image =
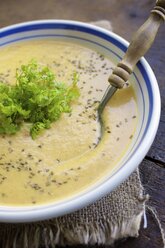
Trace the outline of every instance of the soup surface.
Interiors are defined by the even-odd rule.
[[[53,123],[51,128],[47,130],[41,135],[37,139],[33,140],[29,134],[28,124],[24,124],[20,132],[13,136],[0,135],[0,205],[17,205],[17,206],[42,204],[62,200],[74,195],[92,185],[97,181],[102,179],[114,172],[116,168],[116,164],[122,157],[127,150],[135,132],[137,121],[137,106],[132,86],[128,83],[124,89],[116,93],[106,107],[103,114],[105,131],[101,141],[96,148],[99,136],[100,126],[97,120],[96,109],[98,102],[101,98],[108,84],[108,78],[112,70],[113,62],[97,52],[77,44],[46,39],[40,40],[26,41],[9,45],[0,49],[0,80],[6,83],[15,84],[15,70],[23,64],[27,64],[32,58],[44,65],[48,65],[56,75],[57,81],[62,81],[67,84],[71,84],[73,72],[77,71],[79,75],[79,79],[78,86],[80,90],[80,96],[78,100],[72,104],[72,114],[63,114],[58,121]]]

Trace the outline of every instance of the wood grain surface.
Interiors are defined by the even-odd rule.
[[[23,0],[0,0],[0,27],[20,22],[41,19],[70,19],[88,22],[102,19],[106,19],[111,21],[115,32],[129,41],[132,35],[148,16],[150,11],[155,4],[155,0],[124,0],[120,1],[112,0],[48,0],[35,0],[31,1]],[[160,124],[156,138],[151,148],[146,157],[140,166],[141,176],[145,189],[150,195],[149,203],[156,209],[161,221],[163,227],[165,230],[165,149],[164,145],[165,141],[165,65],[165,26],[162,25],[155,42],[151,49],[145,57],[147,59],[154,71],[158,81],[160,89],[162,102],[162,108]],[[117,243],[115,247],[119,248],[163,248],[163,244],[161,238],[158,226],[151,213],[147,213],[148,223],[148,228],[143,230],[143,222],[141,228],[139,237],[135,239],[129,239],[121,243]]]

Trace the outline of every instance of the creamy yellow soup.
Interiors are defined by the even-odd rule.
[[[132,86],[128,83],[125,88],[115,94],[106,107],[103,114],[105,130],[104,134],[98,146],[96,147],[100,133],[100,126],[97,120],[97,106],[108,84],[108,78],[112,70],[113,62],[97,52],[85,47],[68,42],[45,39],[41,40],[25,41],[0,48],[0,81],[11,84],[15,84],[15,73],[17,68],[33,59],[42,64],[47,65],[52,69],[56,76],[57,81],[61,81],[71,85],[73,72],[77,71],[79,75],[79,79],[78,86],[80,90],[80,96],[78,100],[72,104],[72,114],[63,114],[58,121],[53,123],[50,129],[41,134],[38,138],[34,140],[30,137],[28,124],[24,124],[20,132],[12,136],[0,135],[0,205],[18,206],[43,204],[63,200],[85,190],[90,186],[114,172],[118,162],[126,152],[130,144],[136,128],[138,114],[136,100]]]

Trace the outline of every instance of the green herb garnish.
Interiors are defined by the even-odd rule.
[[[15,134],[21,128],[21,124],[25,121],[31,123],[30,134],[33,139],[34,139],[40,134],[42,130],[50,128],[51,123],[59,119],[62,113],[71,113],[71,101],[76,99],[79,95],[79,90],[77,86],[78,76],[75,72],[73,76],[73,81],[71,86],[67,86],[67,85],[61,82],[57,82],[55,76],[51,70],[47,67],[43,67],[39,65],[34,61],[31,61],[29,64],[21,66],[21,69],[17,70],[16,75],[16,85],[8,85],[0,81],[0,134]]]

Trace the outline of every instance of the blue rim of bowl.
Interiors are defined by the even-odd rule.
[[[124,52],[126,51],[128,44],[125,40],[115,34],[112,35],[112,33],[101,28],[95,27],[95,26],[79,22],[62,20],[45,20],[41,21],[37,21],[24,23],[7,27],[2,29],[1,37],[11,36],[10,35],[18,33],[38,30],[51,29],[58,29],[73,30],[91,34],[102,39],[110,42],[120,49]],[[148,129],[150,125],[152,117],[154,113],[154,97],[153,93],[154,93],[151,80],[149,77],[145,67],[147,66],[151,73],[154,75],[152,71],[147,62],[143,58],[138,62],[137,66],[145,81],[148,92],[149,102],[149,113],[147,122],[145,130],[138,145],[135,150],[124,164],[114,173],[112,177],[110,176],[107,181],[111,178],[117,173],[124,168],[126,163],[134,156],[142,142],[148,133]],[[145,151],[139,162],[139,164],[144,157],[150,147],[155,136],[159,121],[160,113],[160,105],[158,102],[157,113],[158,111],[157,118],[157,122],[153,132],[151,141],[146,144]],[[76,195],[75,199],[80,197],[80,196],[88,194],[88,192],[85,193],[77,196]],[[140,85],[138,78],[134,72],[134,75],[140,87]],[[157,92],[159,101],[160,101],[160,97],[158,87],[157,88]],[[13,40],[2,44],[1,46],[15,41]],[[137,165],[131,169],[129,174],[135,169]],[[108,48],[107,49],[114,53],[120,58],[120,56]],[[66,202],[73,201],[72,197]],[[37,210],[39,208],[33,208],[31,211]],[[123,176],[122,181],[127,177]],[[27,39],[30,37],[26,37],[22,39]],[[48,203],[46,206],[46,208],[48,204],[48,209],[50,204]],[[91,202],[88,198],[88,203]],[[42,208],[46,205],[41,205]],[[31,209],[27,208],[28,212]],[[141,89],[142,96],[144,96]],[[104,180],[103,184],[107,182]],[[45,36],[50,36],[46,34]],[[154,78],[157,85],[155,77]],[[94,189],[96,189],[100,186],[99,186]],[[69,212],[71,211],[67,211],[67,213]],[[98,196],[101,197],[102,195]],[[75,208],[72,209],[75,210]]]

